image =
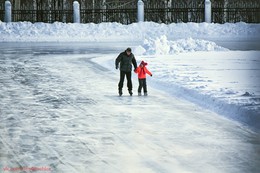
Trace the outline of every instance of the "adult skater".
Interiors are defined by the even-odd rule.
[[[131,50],[131,48],[127,48],[125,51],[119,54],[115,61],[115,66],[117,70],[119,66],[120,63],[120,80],[118,85],[118,89],[119,95],[120,96],[124,93],[122,92],[124,81],[125,75],[127,79],[127,85],[130,96],[132,96],[133,92],[132,91],[132,82],[131,78],[132,70],[132,64],[134,67],[134,71],[137,67],[137,65],[135,57]]]

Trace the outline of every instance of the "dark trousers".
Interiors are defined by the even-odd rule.
[[[143,87],[144,93],[147,93],[147,89],[146,78],[142,79],[139,79],[139,82],[138,93],[140,93]]]
[[[126,75],[127,81],[127,86],[129,91],[132,91],[132,86],[131,75],[131,71],[129,72],[120,71],[120,80],[118,86],[119,91],[122,91],[123,86],[125,77]]]

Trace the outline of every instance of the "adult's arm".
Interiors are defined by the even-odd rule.
[[[135,70],[137,68],[137,64],[134,54],[133,56],[132,63],[134,67]]]
[[[118,66],[121,61],[122,57],[121,53],[122,54],[121,52],[116,59],[115,62],[115,66],[117,70],[118,68]]]

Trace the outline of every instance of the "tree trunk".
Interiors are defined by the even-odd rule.
[[[64,10],[68,10],[67,0],[63,0],[62,7],[63,12]],[[67,17],[65,13],[63,13],[62,19],[62,23],[63,21],[65,24]]]
[[[37,22],[37,0],[33,0],[33,11],[34,9],[33,14],[33,21],[36,22]]]
[[[48,0],[47,8],[48,12],[48,20],[47,18],[48,21],[46,22],[52,22],[52,17],[51,13],[52,9],[52,0]]]
[[[223,19],[225,24],[228,20],[228,11],[227,13],[228,3],[229,3],[228,0],[224,0],[224,10]]]
[[[19,0],[15,0],[14,3],[14,10],[21,10],[21,1]],[[14,20],[16,21],[20,21],[21,18],[21,14],[19,14],[13,17],[16,18]]]
[[[21,5],[21,0],[15,0],[14,5],[14,10],[21,10],[21,7],[20,9]]]
[[[103,0],[102,3],[102,7],[101,7],[103,11],[103,13],[102,17],[101,22],[106,22],[106,13],[105,15],[106,11],[105,13],[106,9],[106,0]]]

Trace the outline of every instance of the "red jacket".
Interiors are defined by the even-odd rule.
[[[151,77],[152,75],[152,74],[144,65],[143,67],[139,66],[138,66],[135,71],[135,73],[138,73],[138,78],[141,79],[145,79],[146,77],[146,73],[150,75]]]

